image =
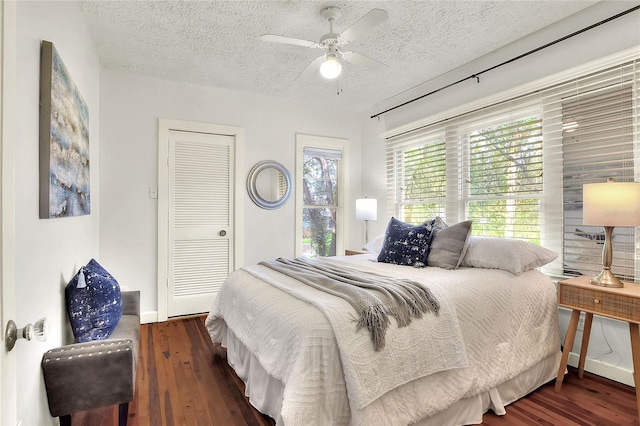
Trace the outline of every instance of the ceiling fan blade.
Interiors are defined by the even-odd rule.
[[[324,61],[325,57],[323,54],[310,63],[296,78],[294,81],[303,80],[307,79],[318,70],[322,62]]]
[[[346,43],[350,42],[377,26],[384,22],[388,19],[388,15],[386,11],[381,9],[373,9],[352,25],[340,34],[340,38]]]
[[[267,42],[280,43],[312,48],[319,46],[316,42],[300,39],[289,37],[270,34],[265,34],[260,37],[262,41]]]
[[[352,51],[342,52],[342,57],[347,61],[359,66],[375,71],[381,71],[388,68],[388,65],[382,63],[362,54]]]

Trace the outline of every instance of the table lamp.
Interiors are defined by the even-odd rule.
[[[613,257],[612,242],[612,234],[614,226],[640,226],[640,183],[632,182],[615,182],[610,177],[607,183],[583,184],[583,223],[587,225],[604,227],[605,235],[605,243],[603,248],[602,259],[603,267],[601,272],[590,280],[591,284],[608,287],[623,287],[623,283],[610,271]]]
[[[365,199],[356,199],[356,220],[361,220],[365,221],[365,245],[369,240],[369,233],[368,222],[371,220],[377,220],[377,200],[375,199],[363,198]]]

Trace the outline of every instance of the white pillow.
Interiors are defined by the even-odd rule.
[[[380,252],[384,242],[384,234],[377,237],[365,244],[362,248],[364,250],[377,254]]]
[[[471,236],[469,240],[467,251],[461,266],[494,269],[501,269],[512,273],[518,275],[524,272],[544,265],[552,261],[557,258],[558,254],[548,249],[522,240],[505,238],[485,237]]]

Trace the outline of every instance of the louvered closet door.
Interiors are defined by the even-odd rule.
[[[233,137],[229,136],[175,131],[171,131],[169,138],[169,233],[168,286],[168,316],[174,316],[208,312],[222,283],[232,269],[233,215]]]

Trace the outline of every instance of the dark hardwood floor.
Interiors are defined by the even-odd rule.
[[[226,351],[220,347],[213,346],[204,325],[204,316],[173,320],[162,323],[146,324],[141,326],[141,344],[135,396],[129,408],[129,426],[185,425],[189,426],[274,425],[273,420],[261,414],[250,405],[244,395],[244,386],[226,362]],[[507,407],[506,416],[497,416],[490,412],[484,415],[482,425],[518,426],[547,425],[577,426],[638,425],[634,388],[587,373],[583,379],[578,379],[576,370],[571,369],[564,381],[561,393],[554,393],[553,381]],[[105,408],[78,413],[72,417],[72,426],[117,426],[117,406]]]

